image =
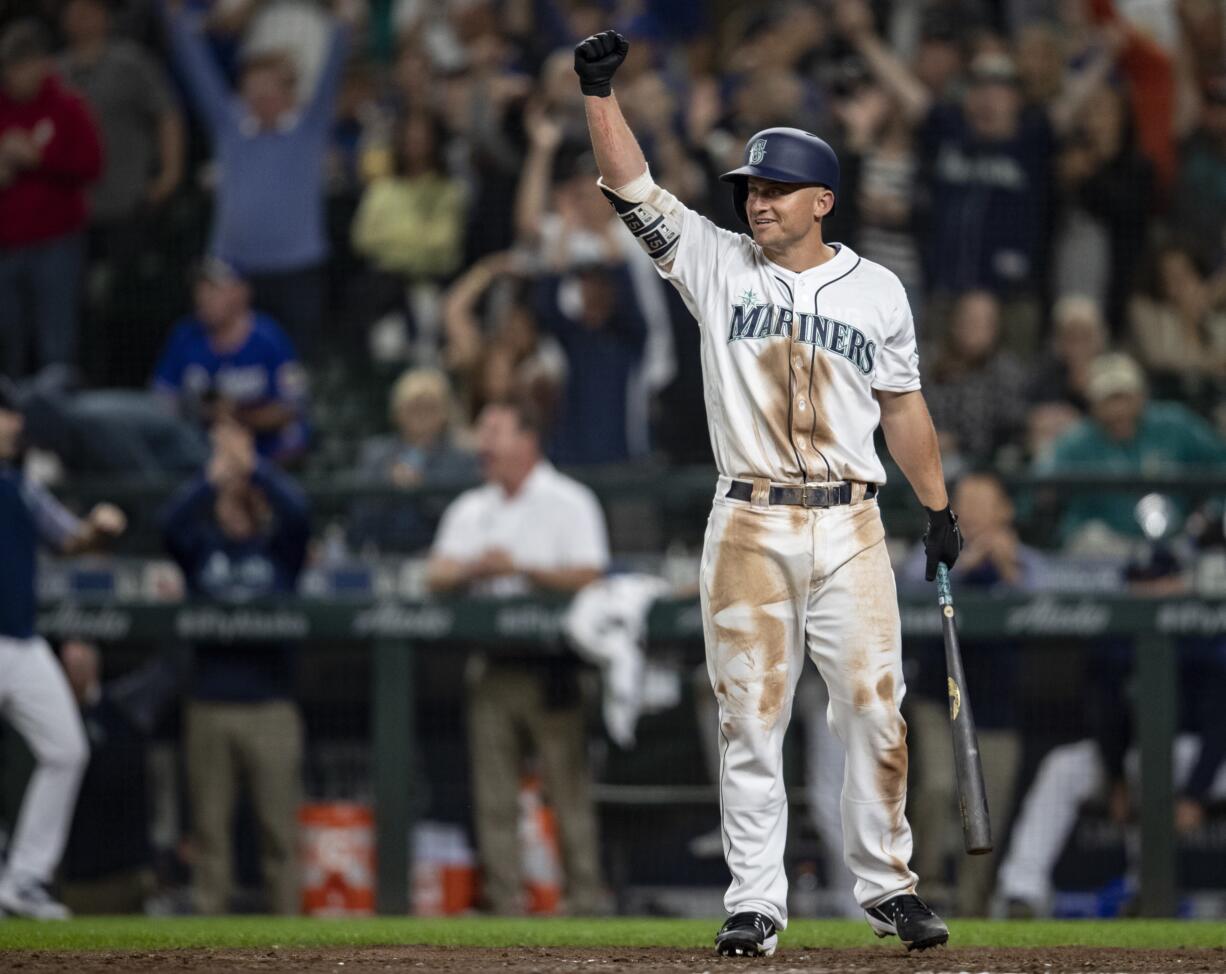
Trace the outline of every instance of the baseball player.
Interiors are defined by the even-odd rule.
[[[721,747],[720,803],[724,850],[732,881],[724,900],[730,916],[716,936],[717,950],[725,955],[771,955],[787,919],[783,853],[788,821],[781,749],[804,656],[811,656],[829,689],[827,718],[847,753],[841,800],[846,865],[856,878],[855,895],[878,936],[897,935],[910,950],[944,944],[949,936],[945,925],[916,895],[917,876],[907,867],[913,841],[904,813],[907,775],[906,726],[898,709],[904,693],[899,612],[876,496],[886,477],[872,442],[879,423],[893,457],[928,511],[927,578],[934,578],[939,561],[953,566],[961,539],[947,496],[936,437],[920,388],[914,328],[903,288],[893,273],[822,237],[823,219],[835,206],[840,172],[834,151],[818,137],[790,128],[768,128],[748,140],[743,166],[724,175],[750,236],[719,229],[657,185],[611,91],[611,79],[629,49],[621,35],[607,30],[578,44],[574,53],[603,192],[666,279],[676,287],[699,324],[708,424],[719,476],[701,562],[700,589],[708,670],[719,707]]]
[[[122,511],[106,503],[96,506],[85,521],[74,517],[43,489],[25,480],[16,463],[20,458],[23,418],[12,387],[0,377],[0,713],[25,739],[37,763],[25,792],[0,882],[0,912],[39,919],[66,919],[70,913],[45,888],[63,852],[71,823],[78,787],[88,759],[88,748],[79,712],[63,670],[45,640],[36,635],[36,543],[40,539],[64,552],[81,551],[122,532],[127,524]]]

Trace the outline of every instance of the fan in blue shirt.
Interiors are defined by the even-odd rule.
[[[155,368],[153,390],[171,401],[179,414],[209,427],[219,419],[233,418],[253,433],[260,456],[282,462],[293,459],[306,449],[309,431],[305,420],[306,376],[291,341],[275,320],[250,308],[250,289],[234,267],[217,258],[207,258],[202,263],[195,286],[195,314],[182,319],[175,327]]]

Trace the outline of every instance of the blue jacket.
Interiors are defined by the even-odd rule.
[[[239,542],[224,535],[213,514],[217,491],[203,476],[189,483],[172,499],[163,515],[164,544],[185,575],[188,591],[197,598],[234,605],[263,597],[294,594],[305,560],[309,538],[309,510],[305,495],[293,481],[270,464],[260,460],[251,481],[263,492],[273,512],[273,523],[268,531]],[[291,697],[293,688],[294,645],[283,642],[262,643],[202,644],[196,646],[196,664],[190,692],[195,699],[234,702],[253,702]]]

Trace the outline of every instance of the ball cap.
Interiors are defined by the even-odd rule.
[[[1113,396],[1122,394],[1139,395],[1146,393],[1146,380],[1143,372],[1134,359],[1124,353],[1109,353],[1098,357],[1090,365],[1086,388],[1086,395],[1090,402],[1097,403]]]

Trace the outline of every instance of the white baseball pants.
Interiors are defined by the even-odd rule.
[[[1046,911],[1051,894],[1051,876],[1062,851],[1076,824],[1080,806],[1102,792],[1108,783],[1097,743],[1089,738],[1053,748],[1042,760],[1024,800],[1013,831],[1007,856],[1000,868],[998,888],[1000,897],[1025,902],[1038,912]],[[1179,734],[1173,743],[1172,760],[1175,787],[1180,788],[1193,772],[1202,744],[1195,734]],[[1138,751],[1130,748],[1125,757],[1125,775],[1135,795],[1140,780]],[[1226,769],[1224,765],[1215,777],[1208,796],[1212,800],[1226,799]]]
[[[782,746],[806,652],[814,661],[829,690],[828,722],[846,750],[841,802],[845,864],[856,878],[855,897],[864,908],[916,888],[917,877],[908,869],[912,834],[904,816],[907,772],[906,726],[899,709],[904,694],[900,625],[894,581],[875,499],[821,510],[766,504],[768,483],[756,480],[753,501],[727,500],[728,479],[721,477],[708,525],[699,577],[708,671],[719,706],[721,750],[720,797],[725,857],[733,879],[724,899],[728,912],[757,911],[786,926],[787,881],[783,861],[788,812],[782,769]]]
[[[80,780],[88,763],[89,749],[78,708],[62,668],[45,640],[40,637],[21,640],[0,637],[0,714],[23,736],[37,763],[26,789],[8,853],[7,878],[48,883],[61,857],[73,817]]]
[[[842,825],[841,793],[845,772],[844,747],[826,719],[829,709],[829,694],[818,674],[803,674],[795,696],[805,716],[804,724],[805,791],[810,818],[821,841],[829,887],[835,896],[831,903],[840,915],[859,918],[861,911],[853,895],[855,877],[850,874],[843,859],[844,847]]]

